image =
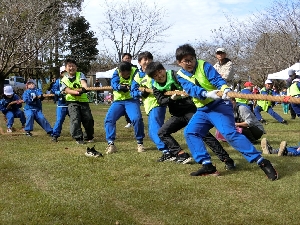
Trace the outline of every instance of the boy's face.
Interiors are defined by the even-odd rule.
[[[127,55],[125,55],[122,59],[122,61],[131,63],[132,59]]]
[[[144,72],[147,67],[147,65],[148,65],[154,60],[146,58],[142,58],[140,62],[139,63],[143,70]]]
[[[190,55],[186,55],[186,57],[185,55],[181,61],[177,61],[178,65],[182,67],[185,70],[189,72],[192,72],[196,64],[196,58],[194,56]]]
[[[33,83],[29,83],[28,86],[29,89],[34,89],[35,88],[35,84]]]
[[[266,89],[269,89],[267,90],[272,89],[272,84],[265,84]]]
[[[68,72],[71,77],[75,75],[77,71],[77,66],[73,63],[67,63],[65,66],[65,70]]]
[[[122,78],[127,79],[130,77],[130,71],[120,71],[120,76],[121,74]]]
[[[166,70],[157,70],[154,75],[153,78],[156,82],[161,83],[165,83],[166,81]]]

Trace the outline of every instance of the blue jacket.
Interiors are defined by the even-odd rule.
[[[43,94],[41,90],[36,88],[33,89],[28,89],[24,92],[22,97],[24,102],[25,102],[24,110],[32,109],[35,110],[42,110],[42,104],[40,99],[34,98]]]
[[[61,92],[61,82],[60,84],[61,79],[57,79],[55,83],[53,85],[51,89],[51,92],[55,94],[56,97],[57,95],[57,106],[67,106],[67,104],[65,98],[65,94],[64,96]]]
[[[22,104],[12,104],[10,109],[6,109],[6,108],[10,102],[16,101],[20,100],[19,96],[15,94],[12,94],[14,95],[10,98],[9,98],[4,95],[2,99],[0,99],[0,110],[1,110],[3,114],[5,114],[9,111],[16,111],[22,107]]]

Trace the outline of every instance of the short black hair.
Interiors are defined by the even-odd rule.
[[[118,67],[119,71],[122,72],[127,71],[131,71],[132,64],[128,62],[121,62]]]
[[[77,67],[77,64],[75,60],[70,58],[67,58],[64,63],[66,66],[68,63],[72,63],[76,65]]]
[[[132,55],[129,53],[123,53],[122,58],[122,60],[125,56],[129,56],[132,60]]]
[[[147,66],[147,67],[145,71],[145,72],[149,77],[153,78],[155,74],[155,72],[159,70],[163,70],[165,69],[163,65],[159,62],[152,62],[148,65]]]
[[[144,58],[150,59],[153,60],[153,56],[150,52],[146,51],[145,52],[139,53],[138,58],[138,62],[139,62]]]
[[[185,56],[190,55],[196,58],[196,56],[195,49],[189,44],[185,44],[180,46],[176,49],[176,51],[175,56],[177,61],[181,61],[184,57]]]

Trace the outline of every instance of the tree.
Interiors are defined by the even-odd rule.
[[[116,58],[117,63],[121,61],[122,54],[126,52],[131,53],[134,59],[145,48],[151,49],[154,44],[163,42],[161,38],[165,36],[162,34],[172,26],[164,22],[163,17],[167,16],[163,8],[158,7],[154,2],[154,6],[146,5],[146,1],[132,1],[122,2],[118,1],[112,2],[105,1],[105,5],[106,9],[104,13],[105,17],[104,21],[100,23],[100,34],[103,40],[109,40],[117,54]]]
[[[98,40],[94,35],[94,31],[89,31],[90,25],[83,16],[81,16],[74,19],[69,25],[67,31],[67,39],[68,44],[66,46],[66,50],[70,51],[70,55],[66,56],[75,59],[78,65],[78,69],[85,74],[89,72],[91,68],[91,61],[96,60],[96,57],[99,52],[97,48]]]
[[[2,0],[0,7],[0,92],[2,92],[4,79],[11,73],[17,70],[32,67],[40,67],[41,60],[44,56],[43,48],[50,43],[57,34],[57,31],[61,24],[62,19],[67,12],[68,7],[78,7],[81,3],[82,0],[70,0],[70,2],[57,0],[29,0],[25,1],[11,0]]]

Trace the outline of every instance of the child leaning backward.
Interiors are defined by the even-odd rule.
[[[144,152],[143,140],[145,135],[144,132],[144,126],[139,100],[132,97],[131,95],[132,89],[131,85],[135,75],[138,73],[138,68],[134,67],[128,62],[121,62],[118,67],[115,71],[111,80],[111,85],[113,90],[114,100],[107,113],[104,122],[106,135],[106,139],[108,143],[106,151],[107,154],[114,153],[118,151],[114,143],[116,136],[116,121],[126,112],[132,123],[134,129],[135,135],[137,142],[137,148],[138,152]]]
[[[25,102],[24,111],[26,119],[26,122],[24,130],[25,130],[27,136],[32,136],[32,135],[31,131],[33,130],[34,119],[47,133],[47,134],[52,135],[52,130],[51,126],[47,120],[42,112],[42,101],[44,98],[41,90],[36,88],[34,80],[30,79],[27,83],[27,87],[28,89],[24,92],[22,97],[24,102]]]
[[[199,170],[191,173],[192,176],[218,175],[216,167],[212,165],[211,158],[204,144],[203,139],[211,128],[215,127],[225,138],[230,145],[241,153],[249,163],[255,162],[265,173],[270,180],[276,180],[278,175],[269,160],[263,158],[261,154],[247,138],[236,130],[232,104],[228,99],[227,93],[232,90],[227,86],[225,81],[213,67],[212,65],[202,60],[196,60],[196,55],[195,50],[189,43],[176,48],[176,60],[178,65],[182,67],[177,73],[177,78],[184,90],[192,97],[197,109],[196,113],[192,117],[184,131],[184,134],[189,148],[195,161],[203,166]],[[218,90],[224,91],[222,98],[217,95]]]
[[[24,113],[20,108],[22,107],[22,101],[19,97],[19,96],[14,93],[12,86],[5,86],[4,89],[4,93],[2,97],[2,99],[0,99],[0,109],[6,118],[7,132],[10,133],[12,132],[12,128],[14,123],[14,118],[20,118],[20,121],[22,125],[22,129],[24,129],[26,121]]]
[[[177,80],[176,75],[173,70],[165,70],[164,66],[159,62],[151,62],[146,69],[148,76],[154,79],[153,88],[153,92],[159,104],[163,106],[168,106],[171,118],[165,122],[158,132],[159,137],[168,147],[169,151],[164,151],[162,157],[157,161],[161,162],[167,160],[185,164],[190,162],[192,159],[189,154],[184,152],[179,144],[171,135],[186,126],[196,111],[196,107],[192,100],[192,98],[187,95],[177,95],[176,93],[171,96],[163,95],[167,91],[173,91],[178,90],[182,91],[182,87]],[[218,157],[223,162],[225,162],[225,168],[229,170],[235,168],[234,162],[223,148],[217,139],[209,132],[203,139],[204,141]]]

